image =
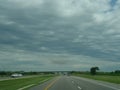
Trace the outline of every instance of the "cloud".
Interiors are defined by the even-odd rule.
[[[82,69],[86,70],[90,67],[96,65],[101,66],[105,70],[109,70],[109,68],[113,69],[112,66],[117,65],[114,69],[118,69],[118,65],[120,57],[120,40],[119,42],[120,34],[120,30],[119,32],[120,26],[119,27],[120,19],[120,11],[119,7],[120,3],[118,0],[114,2],[110,0],[95,0],[97,1],[91,0],[64,0],[58,1],[54,0],[48,1],[50,0],[31,0],[27,1],[23,0],[8,0],[4,1],[0,1],[0,50],[1,56],[0,60],[3,65],[7,65],[11,67],[11,68],[4,67],[3,69],[7,70],[10,69],[14,69],[18,70],[26,68],[25,70],[74,70]],[[103,66],[104,63],[108,65],[108,67]],[[94,64],[90,63],[94,60]]]

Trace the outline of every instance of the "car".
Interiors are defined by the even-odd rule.
[[[13,78],[20,77],[24,76],[21,74],[15,73],[10,76]]]

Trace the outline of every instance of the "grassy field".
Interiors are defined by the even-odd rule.
[[[78,74],[75,76],[78,76],[92,79],[98,80],[105,81],[113,83],[120,84],[120,76],[116,76],[104,75],[94,75],[96,76],[82,74]]]
[[[48,75],[44,76],[36,76],[28,78],[26,78],[14,79],[10,80],[0,81],[0,90],[18,90],[20,88],[30,85],[35,84],[33,85],[37,85],[41,83],[42,83],[42,81],[48,80],[52,78],[54,76]],[[28,89],[23,89],[26,90]]]

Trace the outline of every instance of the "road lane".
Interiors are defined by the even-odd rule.
[[[87,79],[82,78],[73,76],[59,76],[61,77],[53,78],[55,79],[49,81],[37,86],[30,89],[31,90],[120,90],[120,88],[118,87],[111,86],[104,84],[106,83],[101,83],[93,80]]]
[[[60,77],[60,79],[48,90],[78,90],[78,87],[72,83],[72,82],[70,78],[66,76],[64,76]]]
[[[72,76],[71,79],[74,80],[74,81],[76,85],[80,85],[81,86],[83,90],[120,90],[120,88],[118,87],[113,86],[109,85],[105,84],[107,83],[102,83],[98,81],[84,78],[78,77],[76,77]]]
[[[76,81],[79,85],[80,84],[84,86],[85,82],[87,86],[87,84],[91,86],[89,86],[87,87],[91,88],[89,87],[94,85],[94,88],[97,87],[101,86],[100,87],[100,88],[104,87],[104,88],[108,88],[109,90],[113,89],[111,90],[120,90],[120,84],[115,84],[102,81],[89,79],[80,77],[71,76],[72,80],[73,78],[75,82]],[[81,82],[82,82],[82,83],[81,84]],[[96,87],[96,85],[97,85],[97,86]],[[106,90],[107,89],[105,89],[105,90]]]
[[[29,90],[78,90],[78,86],[77,88],[74,84],[73,85],[71,79],[70,79],[66,76],[61,76],[59,77],[58,77],[54,79],[47,82],[45,82],[45,83],[35,87],[34,87]]]

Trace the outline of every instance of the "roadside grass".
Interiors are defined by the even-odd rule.
[[[74,76],[78,76],[91,79],[104,81],[113,83],[120,84],[120,76],[116,76],[104,75],[93,75],[95,76],[82,74],[77,74]]]
[[[51,75],[47,75],[43,76],[38,76],[27,78],[23,78],[8,80],[0,81],[0,90],[18,90],[18,89],[23,87],[26,86],[33,84],[36,85],[40,84],[42,81],[51,79],[53,76]],[[23,89],[26,90],[28,89]]]

